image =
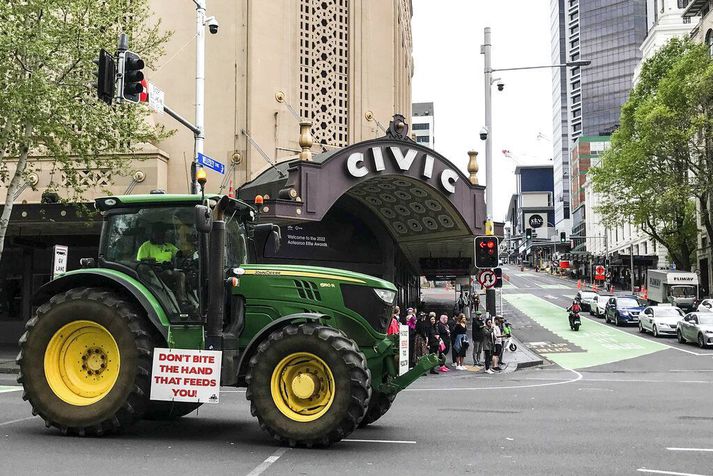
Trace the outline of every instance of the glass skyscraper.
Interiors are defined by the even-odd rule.
[[[569,174],[586,174],[586,170],[569,171],[569,153],[577,137],[609,135],[618,127],[620,110],[631,89],[633,73],[641,58],[640,46],[647,35],[646,0],[551,0],[552,58],[559,63],[581,60],[591,60],[591,65],[584,67],[571,67],[556,73],[553,82],[553,122],[555,126],[555,155],[553,159],[556,172],[555,183],[570,183]],[[571,210],[572,235],[584,235],[584,204]],[[566,109],[561,104],[563,93],[554,86],[565,82],[566,92]],[[556,214],[556,220],[560,221],[566,218],[563,214]],[[557,171],[559,162],[563,165],[561,172]],[[557,140],[561,137],[563,144],[557,146]],[[571,194],[577,194],[581,190],[570,190]],[[562,56],[562,44],[566,52]]]

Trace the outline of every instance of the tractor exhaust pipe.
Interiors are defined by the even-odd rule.
[[[210,236],[208,282],[208,303],[206,323],[206,350],[222,350],[222,335],[224,319],[225,287],[224,265],[225,259],[225,230],[224,211],[229,199],[223,197],[215,207],[214,214]]]

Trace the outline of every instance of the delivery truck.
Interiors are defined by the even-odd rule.
[[[695,304],[698,297],[698,289],[699,283],[697,274],[692,272],[664,270],[648,270],[647,277],[648,299],[651,304],[667,303],[678,307],[686,311],[691,311],[695,310]]]

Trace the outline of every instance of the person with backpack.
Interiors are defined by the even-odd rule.
[[[581,307],[580,298],[576,297],[573,302],[572,304],[567,310],[569,313],[569,319],[570,327],[571,325],[572,327],[574,318],[581,312]]]

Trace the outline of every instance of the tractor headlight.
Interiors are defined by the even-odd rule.
[[[374,288],[373,290],[379,298],[387,304],[392,305],[396,294],[395,291],[384,289],[380,289]]]

